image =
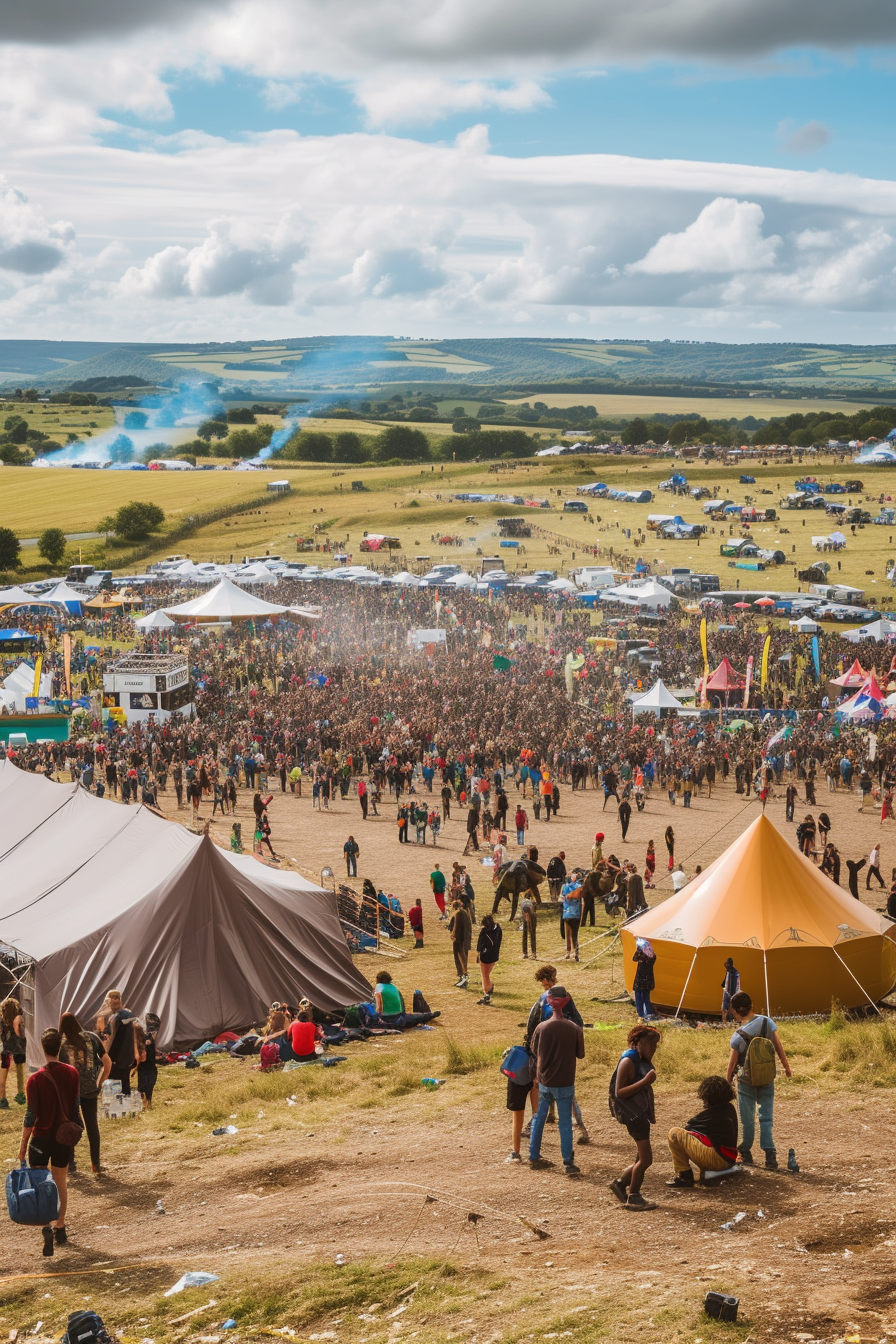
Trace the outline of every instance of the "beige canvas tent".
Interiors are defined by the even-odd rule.
[[[0,949],[19,966],[31,1040],[69,1008],[88,1024],[95,1018],[109,989],[118,988],[134,1012],[154,1011],[162,1018],[161,1045],[184,1046],[263,1018],[273,999],[296,1002],[304,995],[320,1009],[333,1010],[371,997],[371,986],[353,964],[338,918],[334,896],[292,873],[269,869],[250,856],[234,855],[139,806],[127,807],[93,797],[79,786],[53,783],[0,760]]]
[[[846,1007],[869,1006],[890,992],[896,983],[896,925],[849,895],[793,848],[763,814],[708,868],[676,894],[627,923],[622,931],[627,986],[633,989],[635,939],[648,938],[656,954],[654,1004],[699,1015],[720,1013],[724,960],[731,955],[740,974],[742,985],[761,1012],[789,1014],[828,1012],[834,999]]]

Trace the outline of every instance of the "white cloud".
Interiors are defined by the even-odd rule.
[[[629,272],[658,276],[680,274],[689,272],[726,273],[760,270],[772,266],[780,239],[763,237],[764,211],[754,202],[718,197],[702,210],[696,220],[680,233],[668,233],[662,236],[642,259],[629,266]]]
[[[22,192],[10,186],[0,176],[0,270],[24,277],[40,276],[55,270],[64,262],[68,249],[74,241],[75,235],[72,225],[66,221],[48,222]]]
[[[536,81],[527,80],[504,87],[478,80],[457,82],[433,77],[422,77],[391,80],[364,80],[355,87],[355,98],[364,109],[370,123],[377,126],[396,125],[409,123],[430,124],[451,115],[493,108],[503,111],[523,112],[550,105],[551,97]]]
[[[251,230],[227,218],[210,222],[208,236],[199,244],[189,249],[182,246],[168,246],[148,258],[142,265],[129,268],[122,278],[121,285],[124,293],[154,299],[186,298],[215,299],[245,294],[251,302],[261,305],[285,305],[292,300],[295,277],[293,267],[303,254],[304,246],[296,233],[295,221],[287,216],[280,221],[269,237],[254,238]]]
[[[812,120],[798,126],[790,118],[779,122],[777,130],[782,153],[804,156],[818,152],[832,142],[832,136],[828,127],[820,121]]]

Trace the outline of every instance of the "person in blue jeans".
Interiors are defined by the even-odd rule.
[[[765,1167],[770,1170],[778,1170],[778,1165],[773,1134],[774,1081],[757,1087],[749,1084],[740,1075],[737,1086],[738,1104],[741,1128],[740,1156],[743,1165],[753,1165],[752,1147],[755,1137],[756,1109],[759,1113],[760,1144],[765,1156]],[[786,1077],[792,1077],[792,1070],[778,1035],[776,1023],[768,1016],[758,1015],[754,1012],[751,997],[745,991],[732,995],[730,1007],[737,1023],[737,1029],[732,1036],[727,1078],[730,1083],[738,1071],[742,1069],[751,1038],[765,1035],[771,1040]]]
[[[632,959],[637,967],[634,978],[633,987],[636,1008],[639,1018],[646,1022],[653,1018],[653,1009],[651,1001],[651,992],[655,987],[654,969],[656,961],[656,955],[649,940],[639,937],[636,941],[636,950]]]
[[[539,1090],[539,1107],[531,1123],[529,1167],[538,1171],[554,1164],[541,1157],[541,1144],[544,1127],[552,1100],[556,1105],[562,1157],[565,1173],[573,1178],[581,1173],[574,1161],[572,1117],[577,1060],[585,1057],[584,1033],[582,1027],[563,1016],[569,997],[564,987],[555,985],[548,990],[547,1000],[551,1008],[551,1017],[536,1026],[531,1038],[531,1049],[536,1061],[536,1080]]]

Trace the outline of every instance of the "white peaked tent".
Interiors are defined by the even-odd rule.
[[[575,583],[568,579],[561,577],[548,582],[545,586],[548,591],[563,593],[569,593],[577,591]]]
[[[262,1019],[273,998],[308,999],[326,1012],[372,997],[369,984],[353,964],[339,920],[335,897],[294,873],[270,869],[251,856],[235,855],[140,806],[125,807],[93,796],[78,785],[60,785],[0,760],[0,944],[15,955],[32,1050],[41,1030],[58,1022],[61,1009],[72,1009],[83,1023],[93,1022],[109,988],[118,988],[134,1013],[157,1012],[161,1019],[160,1046],[186,1046]]]
[[[26,699],[33,696],[34,684],[34,668],[23,661],[4,679],[3,684],[5,690],[14,700],[16,712],[23,714],[26,710]],[[40,679],[39,694],[41,698],[49,698],[52,693],[52,673],[43,672]],[[0,829],[2,829],[2,813],[0,813]]]
[[[279,582],[277,575],[270,570],[262,561],[242,567],[238,572],[237,576],[241,582],[251,584],[275,584]]]
[[[183,604],[163,609],[166,615],[179,622],[231,622],[236,620],[265,619],[271,616],[283,614],[288,608],[270,603],[247,592],[227,577],[223,577],[215,586],[200,596]]]
[[[621,603],[625,605],[647,607],[652,609],[665,608],[673,602],[673,594],[663,585],[653,580],[647,580],[642,583],[630,583],[602,590],[600,594],[601,600]]]
[[[857,643],[864,639],[873,639],[878,643],[892,635],[896,635],[896,621],[887,618],[883,618],[868,624],[842,633],[842,637],[853,643]]]
[[[83,594],[76,591],[64,580],[60,580],[53,588],[42,594],[41,601],[47,604],[66,606],[70,610],[77,606],[76,614],[80,614],[81,608],[86,599]]]
[[[476,588],[477,581],[471,574],[464,572],[459,572],[445,580],[446,586],[462,589]]]
[[[652,688],[631,702],[633,714],[646,713],[650,712],[658,714],[665,710],[680,710],[682,706],[681,702],[666,688],[662,680],[658,679]]]
[[[176,622],[166,615],[164,611],[157,610],[134,621],[136,627],[143,630],[148,630],[169,629],[175,626]]]
[[[420,579],[407,571],[403,571],[393,576],[388,581],[395,586],[403,586],[417,588],[420,583]]]
[[[795,630],[800,633],[817,633],[822,627],[806,615],[796,620],[790,622],[790,628]]]
[[[45,603],[45,599],[29,593],[17,585],[0,589],[0,607],[8,606],[33,605],[53,605],[53,603]]]

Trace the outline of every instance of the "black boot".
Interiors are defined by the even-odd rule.
[[[776,1150],[772,1148],[773,1149],[764,1150],[765,1158],[765,1168],[768,1170],[778,1170],[779,1166],[776,1154]]]
[[[746,1166],[750,1166],[754,1165],[754,1161],[751,1150],[742,1146],[738,1146],[738,1151],[740,1155],[742,1165]]]
[[[685,1188],[692,1189],[696,1186],[692,1169],[689,1168],[685,1171],[676,1173],[674,1179],[667,1181],[666,1186],[673,1188]]]

